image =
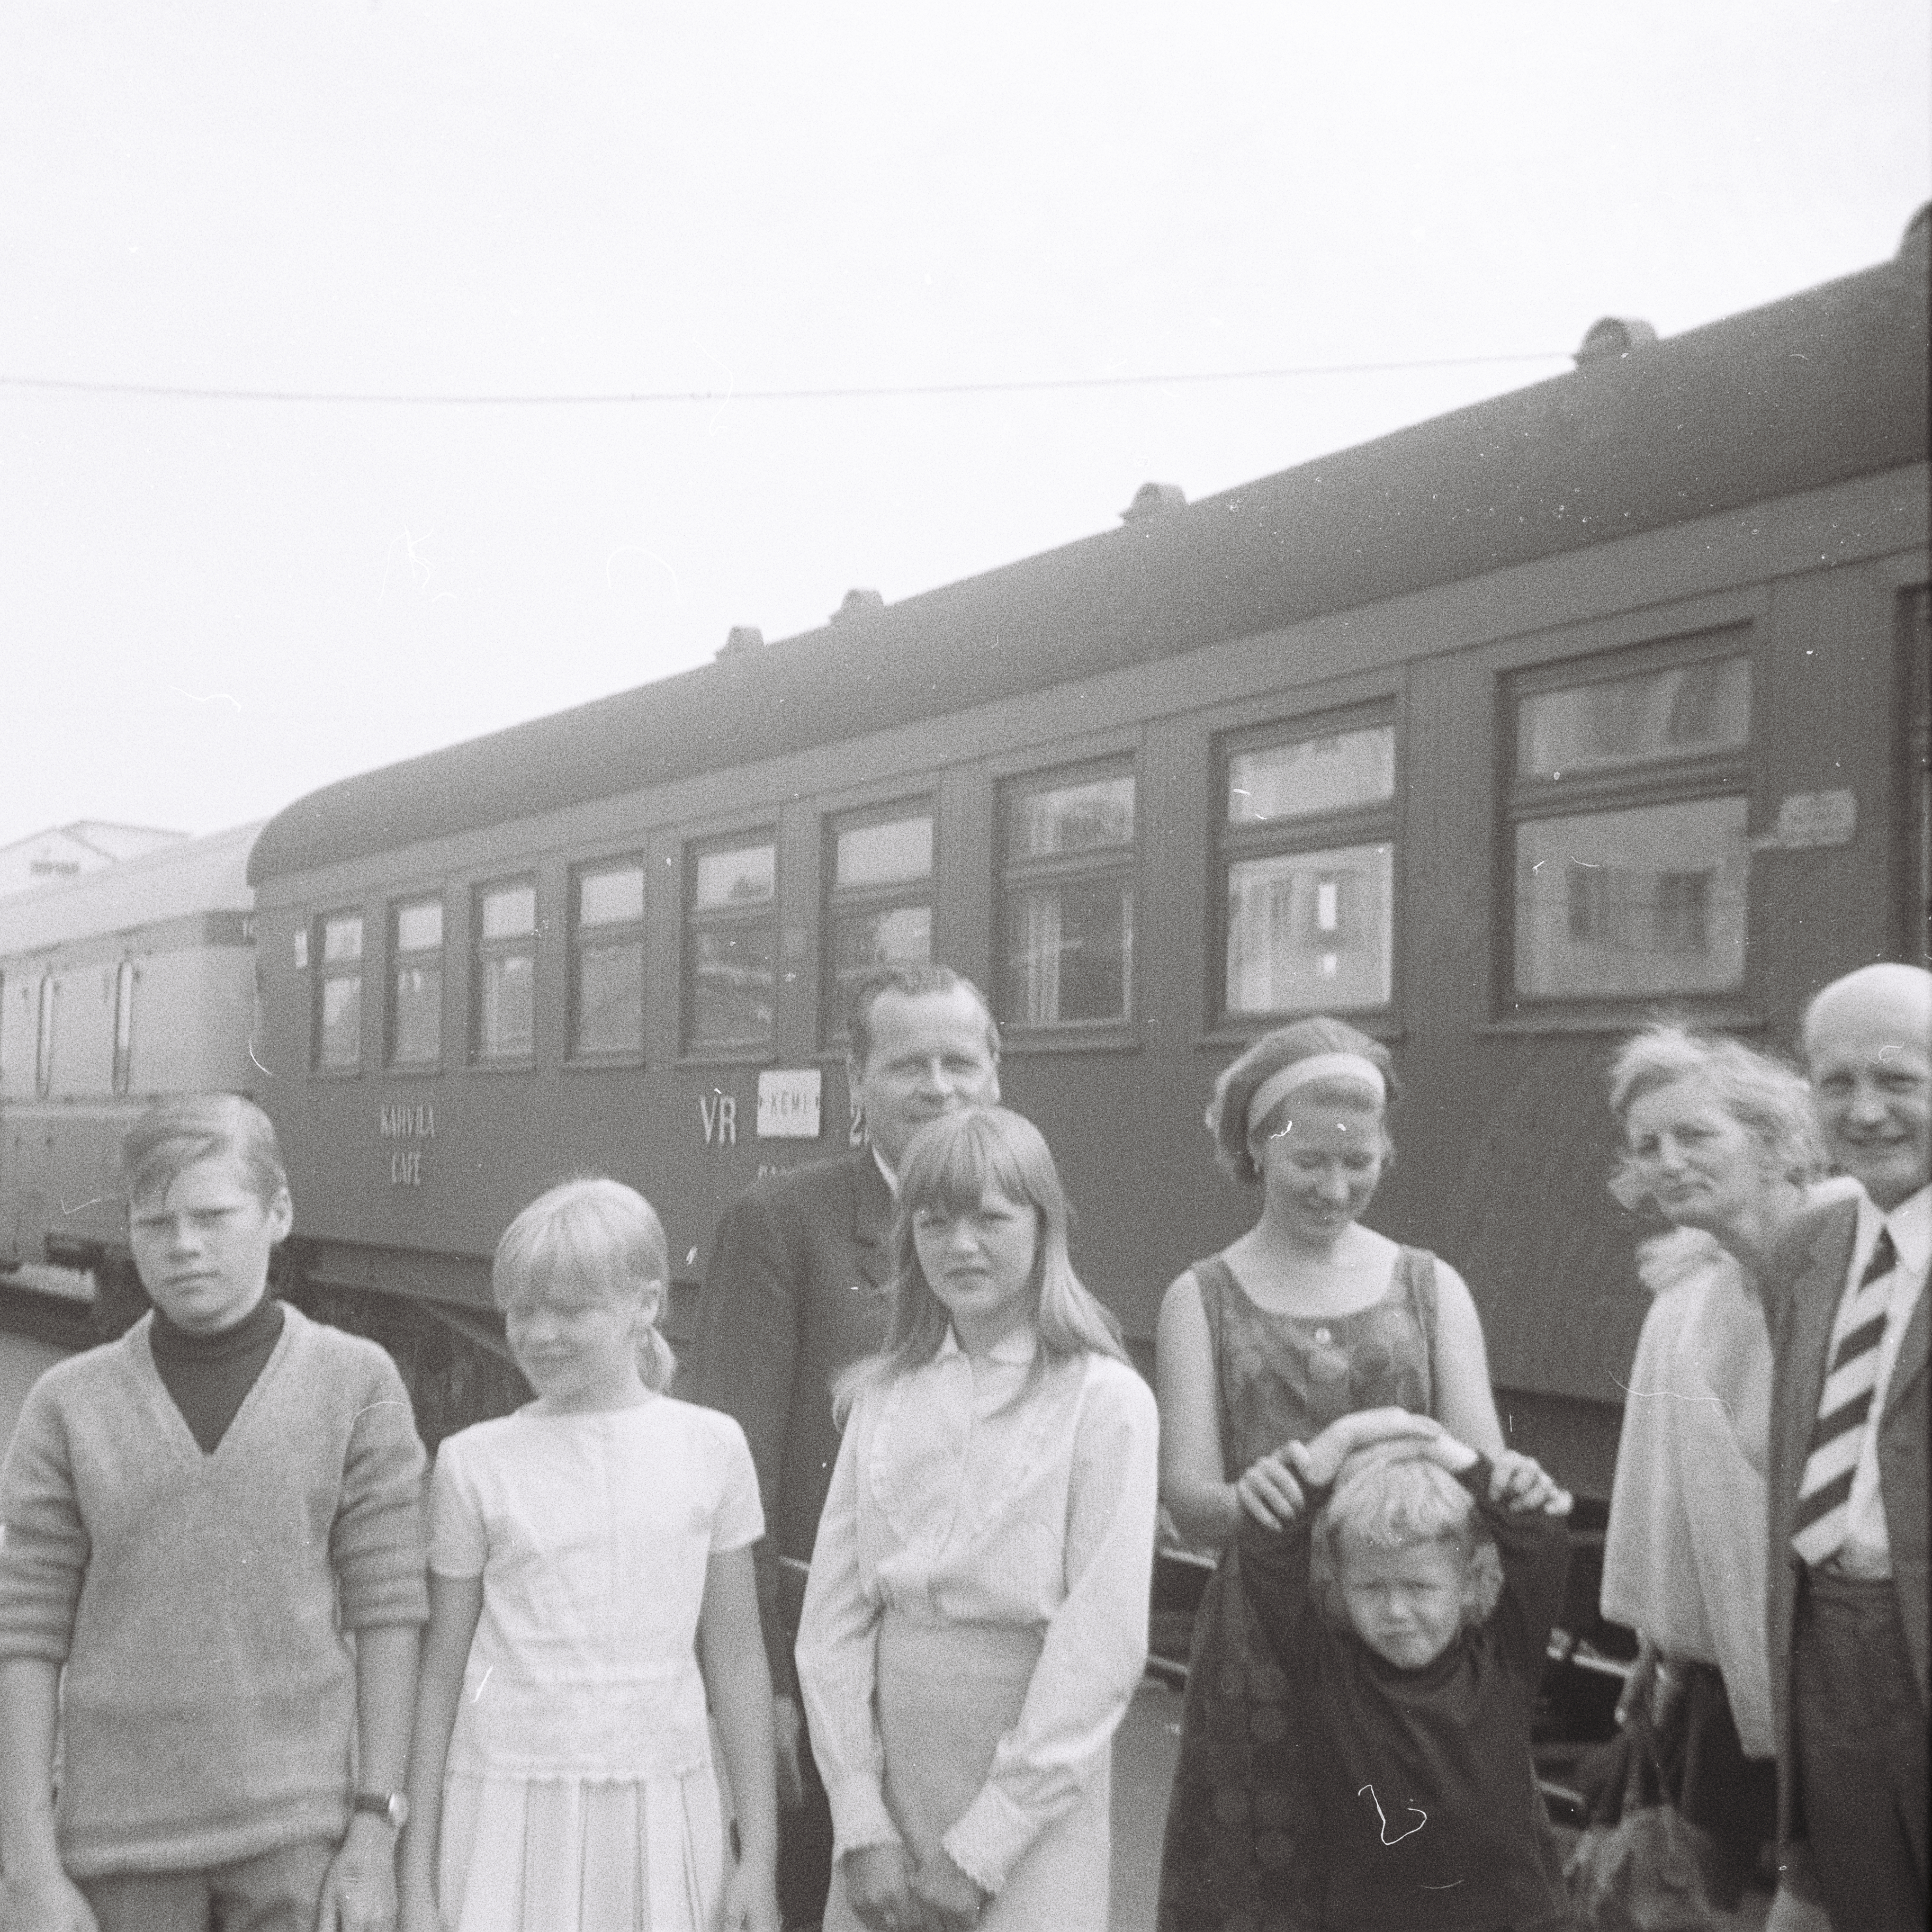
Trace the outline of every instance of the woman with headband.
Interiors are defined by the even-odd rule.
[[[1234,1532],[1243,1511],[1272,1528],[1288,1520],[1297,1492],[1280,1450],[1288,1440],[1306,1442],[1345,1414],[1393,1406],[1435,1417],[1455,1436],[1495,1460],[1504,1454],[1479,1320],[1466,1283],[1449,1265],[1360,1225],[1392,1153],[1384,1117],[1396,1084],[1388,1049],[1344,1022],[1318,1016],[1272,1031],[1238,1058],[1218,1079],[1206,1118],[1222,1167],[1262,1193],[1260,1220],[1226,1250],[1190,1268],[1166,1291],[1157,1330],[1162,1501],[1189,1542],[1225,1552],[1197,1613],[1178,1765],[1164,1843],[1158,1923],[1162,1932],[1317,1924],[1319,1895],[1295,1756],[1305,1727],[1286,1704],[1286,1683],[1251,1628],[1233,1556]]]

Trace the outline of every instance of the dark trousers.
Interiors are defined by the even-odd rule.
[[[210,1869],[86,1878],[77,1882],[101,1932],[314,1932],[323,1884],[338,1848],[334,1840],[310,1840]]]
[[[804,1797],[800,1806],[780,1808],[776,1888],[785,1932],[811,1932],[822,1922],[830,1886],[835,1833],[827,1798],[812,1747],[800,1697],[800,1763]],[[776,1615],[788,1651],[796,1644],[808,1574],[806,1564],[781,1556],[776,1569]],[[775,1669],[774,1683],[784,1681]]]
[[[1892,1583],[1838,1579],[1828,1573],[1807,1571],[1800,1584],[1792,1639],[1792,1730],[1798,1814],[1823,1900],[1837,1932],[1924,1932],[1928,1909],[1928,1714],[1917,1688]]]
[[[780,1810],[776,1884],[783,1924],[789,1932],[802,1932],[819,1926],[823,1918],[830,1881],[834,1834],[828,1800],[811,1747],[808,1732],[802,1719],[800,1756],[804,1794],[802,1804]]]

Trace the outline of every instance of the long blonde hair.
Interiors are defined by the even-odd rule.
[[[581,1177],[554,1186],[526,1206],[514,1219],[498,1244],[491,1270],[492,1298],[504,1310],[518,1289],[527,1287],[542,1296],[562,1282],[588,1290],[608,1304],[634,1306],[637,1318],[636,1347],[639,1374],[647,1388],[661,1391],[670,1386],[676,1366],[674,1353],[656,1325],[669,1276],[668,1245],[660,1219],[647,1200],[634,1189],[608,1178]]]
[[[1030,1122],[1007,1108],[996,1106],[966,1108],[928,1122],[913,1138],[902,1161],[893,1238],[892,1306],[884,1348],[847,1370],[834,1385],[834,1414],[842,1424],[862,1390],[910,1372],[934,1358],[945,1340],[951,1317],[924,1276],[914,1235],[914,1216],[923,1208],[940,1208],[950,1214],[974,1211],[989,1190],[1035,1210],[1037,1231],[1031,1283],[1040,1356],[1049,1359],[1095,1352],[1128,1361],[1114,1318],[1077,1279],[1067,1251],[1070,1210],[1046,1139]]]

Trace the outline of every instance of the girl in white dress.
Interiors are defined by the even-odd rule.
[[[525,1208],[499,1244],[491,1278],[512,1352],[537,1399],[513,1414],[462,1431],[442,1444],[430,1486],[430,1600],[402,1849],[400,1932],[778,1932],[771,1694],[753,1584],[752,1549],[763,1529],[752,1462],[735,1421],[664,1395],[673,1363],[654,1323],[668,1270],[662,1225],[644,1198],[612,1180],[567,1182]],[[709,1694],[737,1822],[738,1858],[728,1856],[706,1718]]]
[[[1100,1931],[1108,1922],[1110,1740],[1144,1670],[1156,1502],[1158,1424],[1153,1394],[1126,1360],[1110,1318],[1074,1277],[1066,1252],[1067,1208],[1049,1152],[1036,1128],[1004,1108],[968,1108],[921,1128],[900,1163],[893,1311],[884,1352],[850,1371],[838,1392],[845,1430],[814,1550],[796,1652],[814,1747],[832,1806],[836,1855],[825,1932]]]

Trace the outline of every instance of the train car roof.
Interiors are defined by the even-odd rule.
[[[248,854],[262,826],[256,821],[158,849],[60,882],[0,897],[0,962],[56,946],[135,929],[196,914],[221,910],[252,910],[253,898],[247,874]]]
[[[1574,371],[860,616],[615,695],[333,784],[293,802],[267,823],[250,862],[254,884],[634,790],[722,766],[739,766],[1350,609],[1761,500],[1923,461],[1927,456],[1927,298],[1921,220],[1898,259],[1675,337],[1581,363]]]

